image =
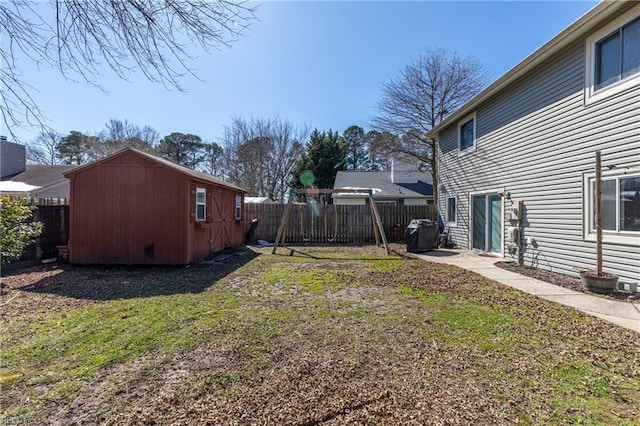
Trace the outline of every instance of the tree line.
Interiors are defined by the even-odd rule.
[[[246,189],[251,196],[262,196],[281,201],[285,198],[289,187],[303,187],[299,177],[303,171],[310,171],[317,177],[316,186],[323,188],[332,188],[336,173],[342,170],[380,171],[389,170],[391,163],[388,150],[389,140],[398,137],[389,133],[374,130],[366,131],[360,126],[353,125],[342,132],[311,130],[306,126],[295,126],[291,121],[276,116],[267,118],[248,118],[234,117],[218,142],[206,141],[194,134],[174,132],[163,137],[154,129],[148,126],[141,127],[126,120],[112,118],[105,124],[105,128],[96,134],[90,135],[75,130],[63,135],[50,129],[44,130],[32,141],[26,145],[27,162],[34,164],[70,164],[81,165],[90,163],[127,147],[150,153],[184,166],[205,172]]]

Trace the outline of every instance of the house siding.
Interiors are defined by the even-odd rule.
[[[42,187],[30,192],[29,196],[36,198],[69,198],[70,190],[70,183],[66,178],[64,181]]]
[[[25,146],[3,140],[0,143],[0,174],[2,178],[14,175],[25,171],[26,155]]]
[[[585,238],[583,225],[584,193],[583,189],[584,175],[593,172],[595,165],[595,150],[602,151],[603,166],[614,165],[617,170],[638,167],[640,162],[640,88],[636,86],[630,90],[588,105],[584,103],[585,55],[586,38],[575,42],[481,105],[476,111],[476,150],[463,156],[457,154],[457,125],[452,125],[440,131],[438,156],[442,201],[450,194],[458,197],[458,226],[450,228],[450,237],[459,247],[470,248],[470,193],[493,190],[510,193],[511,199],[522,201],[524,238],[534,238],[538,248],[528,247],[524,254],[525,263],[556,272],[577,276],[578,270],[595,268],[595,243]],[[605,271],[620,275],[620,282],[633,284],[640,282],[640,238],[621,243],[610,242],[606,237],[603,248]],[[503,197],[503,210],[511,208],[511,201]],[[440,217],[445,217],[445,203],[441,202],[439,208]],[[503,229],[503,255],[507,243]],[[513,224],[504,220],[503,228]]]

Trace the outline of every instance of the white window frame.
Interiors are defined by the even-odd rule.
[[[477,122],[476,113],[474,112],[458,122],[457,128],[458,156],[467,154],[471,152],[475,151],[476,147],[477,135],[476,128],[477,130]],[[469,122],[471,120],[473,120],[473,142],[471,146],[464,149],[462,149],[461,144],[462,140],[461,135],[461,126]]]
[[[610,36],[624,26],[640,16],[640,4],[633,7],[627,12],[587,38],[585,50],[586,54],[585,73],[584,104],[587,105],[612,96],[629,89],[640,84],[640,73],[636,73],[609,85],[596,89],[596,49],[599,42]]]
[[[196,195],[195,199],[196,209],[196,213],[195,220],[198,222],[202,222],[206,221],[206,188],[196,187]],[[203,215],[201,216],[198,215],[198,208],[199,206],[203,206]],[[203,194],[203,201],[199,201],[198,199],[200,194]]]
[[[240,195],[236,195],[235,200],[235,214],[234,216],[235,220],[241,220],[242,216],[242,196]]]
[[[621,168],[621,172],[616,169],[602,172],[602,181],[616,179],[616,230],[603,230],[603,240],[606,242],[637,246],[640,239],[640,232],[632,231],[619,231],[620,214],[619,191],[619,179],[640,177],[640,168]],[[595,179],[595,172],[583,174],[583,225],[584,239],[587,241],[596,241],[596,231],[593,225],[593,221],[595,206],[594,191],[592,190]]]
[[[448,226],[453,227],[457,227],[457,219],[459,207],[458,202],[458,197],[455,195],[447,195],[445,206],[445,220]],[[450,200],[451,200],[453,199],[455,204],[454,213],[454,220],[452,221],[449,220],[449,210]]]

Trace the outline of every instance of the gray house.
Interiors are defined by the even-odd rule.
[[[391,171],[338,171],[336,177],[333,189],[367,189],[371,191],[372,199],[377,203],[385,203],[397,205],[412,206],[428,205],[434,202],[432,179],[430,175],[420,172],[417,166],[411,162],[393,159]],[[334,203],[338,205],[365,205],[368,198],[366,194],[358,193],[338,193],[333,194]]]
[[[458,246],[513,258],[518,257],[516,239],[521,235],[522,250],[520,254],[526,263],[545,269],[572,275],[583,269],[594,269],[595,262],[594,197],[595,151],[602,151],[604,215],[604,271],[617,274],[625,288],[635,291],[640,280],[640,2],[602,2],[431,130],[427,136],[438,140],[439,190],[439,211],[452,239]]]
[[[26,158],[25,146],[7,141],[6,136],[0,136],[0,178],[3,180],[13,175],[15,175],[25,170]]]

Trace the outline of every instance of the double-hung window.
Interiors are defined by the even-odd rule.
[[[235,200],[235,218],[236,220],[240,220],[242,216],[242,198],[240,195],[236,195]]]
[[[474,114],[462,120],[458,124],[458,149],[460,154],[466,153],[474,150],[476,142],[476,118]]]
[[[587,57],[585,80],[585,104],[589,103],[618,93],[640,83],[640,6],[636,6],[620,17],[587,38],[587,44],[586,49]]]
[[[206,188],[196,188],[196,221],[206,221]]]
[[[605,235],[628,235],[636,239],[640,237],[640,174],[630,175],[608,176],[602,178],[602,199],[603,203],[602,214],[602,230]],[[595,177],[588,177],[588,184],[589,192],[588,197],[588,232],[593,235],[596,231],[595,214]]]
[[[617,82],[639,72],[640,72],[640,18],[636,18],[635,20],[619,28],[605,38],[596,43],[595,74],[595,78],[596,90]]]

